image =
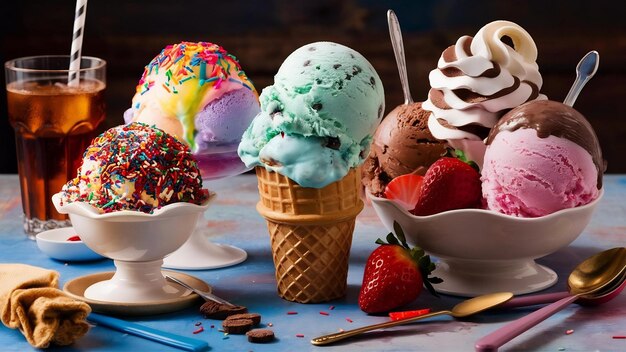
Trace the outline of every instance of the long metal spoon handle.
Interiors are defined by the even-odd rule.
[[[595,74],[597,70],[599,63],[599,55],[597,51],[591,51],[585,55],[578,64],[576,68],[577,75],[575,81],[563,102],[564,104],[569,106],[573,106],[579,94],[584,86]]]
[[[508,342],[522,333],[563,309],[578,299],[578,295],[572,295],[542,308],[519,319],[514,321],[483,337],[476,342],[475,349],[478,352],[492,352],[497,351],[499,347]]]
[[[227,305],[231,306],[235,306],[235,305],[211,293],[203,291],[198,290],[194,288],[182,281],[174,277],[168,275],[164,275],[166,279],[176,283],[185,288],[190,290],[194,292],[206,300],[210,300],[218,303]]]
[[[406,105],[411,104],[413,100],[410,93],[408,79],[403,42],[402,36],[398,19],[393,10],[388,10],[387,16],[390,36],[395,57],[398,68],[401,83],[405,99],[404,104]]]
[[[327,345],[350,337],[355,336],[368,331],[392,327],[409,323],[439,315],[448,314],[452,314],[452,311],[443,310],[415,317],[399,320],[385,322],[361,327],[354,329],[331,334],[318,337],[311,340],[311,343],[315,345]]]

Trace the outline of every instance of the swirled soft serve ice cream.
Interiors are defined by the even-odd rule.
[[[481,165],[485,150],[484,139],[501,116],[511,109],[531,100],[547,98],[540,93],[542,79],[536,62],[537,48],[532,38],[520,25],[507,21],[494,21],[482,27],[474,37],[464,36],[458,39],[455,45],[449,47],[443,52],[436,68],[428,74],[431,87],[427,101],[423,103],[423,108],[431,112],[428,125],[434,137],[445,140],[453,147],[464,151],[467,157]],[[502,41],[504,37],[510,38],[513,44],[513,48]]]

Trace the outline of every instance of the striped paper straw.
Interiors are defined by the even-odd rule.
[[[77,0],[74,24],[73,29],[73,37],[71,47],[71,53],[68,80],[68,86],[78,86],[80,78],[79,72],[81,59],[81,53],[83,37],[85,18],[86,16],[87,0]]]

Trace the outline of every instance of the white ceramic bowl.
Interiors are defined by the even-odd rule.
[[[397,221],[403,229],[410,244],[419,246],[429,254],[439,259],[434,275],[442,278],[445,282],[433,286],[439,292],[463,296],[472,296],[499,291],[508,291],[518,294],[538,291],[553,285],[557,280],[557,274],[547,267],[536,264],[534,260],[552,253],[568,245],[580,235],[589,222],[594,211],[603,194],[602,189],[597,199],[587,205],[563,210],[542,217],[532,218],[521,218],[481,209],[465,209],[448,211],[428,216],[415,216],[393,201],[368,194],[376,213],[389,231],[393,231],[393,221]]]
[[[103,256],[95,252],[85,245],[84,241],[69,241],[66,239],[80,234],[71,227],[65,227],[40,232],[36,237],[36,242],[39,249],[52,258],[62,261],[88,261],[92,260],[103,259]]]
[[[52,198],[54,204],[59,213],[68,214],[74,227],[89,248],[106,257],[113,259],[117,270],[110,280],[99,282],[87,288],[84,295],[88,298],[101,301],[134,303],[177,298],[186,291],[165,281],[161,272],[163,258],[177,249],[187,240],[194,229],[198,219],[208,207],[213,195],[201,205],[189,203],[174,203],[155,210],[152,214],[126,210],[108,213],[101,213],[87,202],[77,202],[60,204],[60,194],[55,194]]]

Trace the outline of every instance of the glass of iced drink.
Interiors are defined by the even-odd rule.
[[[47,229],[70,225],[67,216],[58,213],[52,203],[51,196],[60,191],[64,183],[75,176],[84,151],[92,139],[100,132],[100,126],[105,118],[105,106],[104,93],[106,85],[105,75],[106,61],[92,57],[81,57],[80,70],[69,72],[70,56],[60,56],[37,56],[15,59],[5,63],[8,109],[8,118],[15,132],[19,176],[24,217],[24,231],[30,239],[34,239],[36,234]],[[79,79],[68,84],[69,73],[79,73]]]

